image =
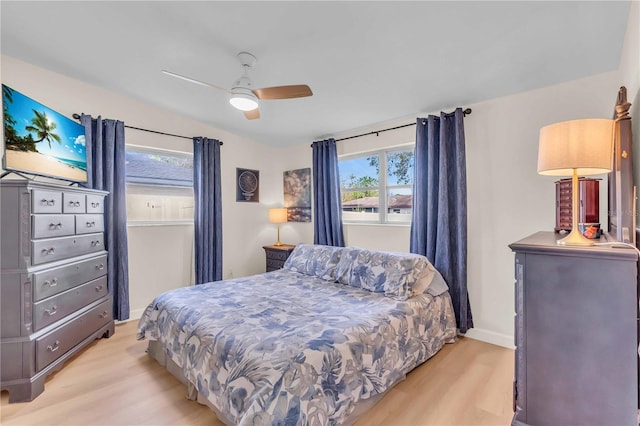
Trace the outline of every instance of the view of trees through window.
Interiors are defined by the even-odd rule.
[[[382,151],[355,157],[348,157],[339,161],[339,166],[343,219],[348,222],[368,222],[391,223],[395,222],[406,223],[411,221],[412,199],[412,189],[414,169],[414,157],[413,150],[406,150]]]

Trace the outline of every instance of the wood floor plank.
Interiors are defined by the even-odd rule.
[[[186,388],[145,353],[147,342],[135,340],[137,321],[116,325],[116,333],[110,338],[96,341],[67,362],[62,369],[46,380],[45,392],[32,402],[8,404],[8,392],[3,392],[0,407],[0,423],[7,426],[22,425],[97,425],[123,426],[146,425],[223,425],[207,407],[186,399]],[[354,426],[507,425],[511,419],[511,391],[513,375],[513,351],[471,339],[460,338],[455,344],[447,345],[431,359],[413,371],[358,420]]]

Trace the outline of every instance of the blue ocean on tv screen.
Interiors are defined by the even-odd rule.
[[[58,156],[57,160],[63,163],[68,164],[79,169],[86,171],[86,161],[80,160],[75,160],[64,158],[59,158]]]

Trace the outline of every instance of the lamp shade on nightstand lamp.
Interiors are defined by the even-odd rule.
[[[273,245],[278,246],[284,245],[279,241],[279,224],[288,222],[287,208],[270,208],[269,211],[269,222],[278,224],[277,242]]]
[[[607,173],[611,171],[613,158],[613,143],[614,121],[607,119],[582,119],[556,123],[541,128],[540,132],[537,170],[539,174],[553,176],[572,176],[572,230],[568,236],[558,241],[558,244],[583,245],[593,245],[593,242],[583,236],[580,232],[578,225],[578,175],[582,176]]]

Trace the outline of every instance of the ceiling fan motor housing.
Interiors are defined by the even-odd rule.
[[[250,68],[254,66],[257,60],[255,56],[250,53],[244,51],[237,54],[237,57],[239,61],[243,67],[248,67]]]

